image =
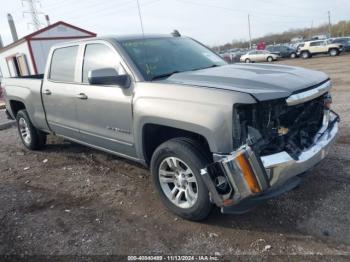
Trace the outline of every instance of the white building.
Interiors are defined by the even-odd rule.
[[[64,22],[60,21],[32,33],[0,49],[0,67],[3,77],[11,77],[31,75],[44,73],[47,57],[50,49],[52,45],[65,41],[68,41],[81,38],[95,37],[96,34]]]

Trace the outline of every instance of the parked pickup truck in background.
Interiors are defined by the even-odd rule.
[[[281,65],[228,64],[216,54],[198,42],[189,38],[155,35],[99,38],[56,45],[51,49],[44,75],[4,79],[6,107],[11,117],[17,119],[20,137],[27,148],[36,150],[44,146],[47,134],[53,134],[98,149],[130,159],[150,167],[155,185],[165,206],[178,215],[190,220],[200,220],[206,218],[214,204],[224,213],[241,213],[250,210],[259,202],[289,191],[300,183],[302,175],[322,160],[337,136],[339,117],[331,109],[331,81],[325,73]]]

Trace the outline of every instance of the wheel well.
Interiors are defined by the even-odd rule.
[[[210,157],[210,148],[206,138],[201,135],[189,131],[171,127],[153,124],[146,124],[143,128],[143,151],[145,160],[148,165],[155,150],[159,145],[168,140],[174,138],[180,137],[184,137],[192,139],[198,142],[204,151],[203,152],[207,153]]]
[[[10,106],[15,118],[16,118],[17,114],[19,110],[25,109],[25,107],[24,103],[20,102],[21,101],[16,101],[12,100],[11,102],[10,100]]]

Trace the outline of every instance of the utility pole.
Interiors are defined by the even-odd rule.
[[[24,6],[24,2],[26,2],[29,10],[25,10],[22,15],[26,14],[30,14],[32,22],[27,24],[33,26],[34,30],[38,30],[40,29],[42,25],[38,16],[43,13],[37,10],[37,4],[40,4],[40,0],[21,0],[22,2],[22,6]]]
[[[313,21],[312,19],[311,24],[309,36],[310,40],[312,36],[313,26]]]
[[[329,32],[329,37],[333,36],[332,35],[331,28],[331,13],[332,12],[328,11],[328,32],[329,30],[328,34]]]
[[[252,47],[251,31],[250,18],[250,17],[249,13],[248,15],[248,23],[249,37],[249,44],[250,50]]]

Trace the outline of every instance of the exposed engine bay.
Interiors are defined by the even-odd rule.
[[[326,151],[335,137],[338,128],[336,124],[339,120],[339,116],[329,108],[332,102],[329,92],[310,100],[299,104],[288,105],[286,100],[275,100],[253,104],[239,104],[234,107],[233,122],[233,141],[236,148],[233,152],[220,160],[212,163],[201,170],[202,177],[209,190],[211,199],[216,205],[222,208],[222,212],[241,212],[243,208],[236,204],[253,197],[266,199],[290,190],[298,184],[300,179],[295,176],[306,171],[323,158]],[[280,177],[284,170],[288,176],[288,172],[292,172],[292,180],[281,188],[271,189],[273,181]],[[264,156],[268,157],[273,163],[279,163],[277,170],[271,169],[269,163],[263,161]],[[278,160],[280,151],[285,157]],[[242,205],[246,208],[244,201]]]
[[[255,149],[261,156],[277,153],[283,151],[288,152],[293,158],[297,159],[300,152],[309,147],[313,144],[315,136],[322,126],[325,110],[329,110],[325,106],[331,99],[329,93],[301,104],[288,106],[285,99],[262,102],[252,105],[239,105],[235,106],[233,130],[234,146],[238,148],[244,144],[256,144]]]

